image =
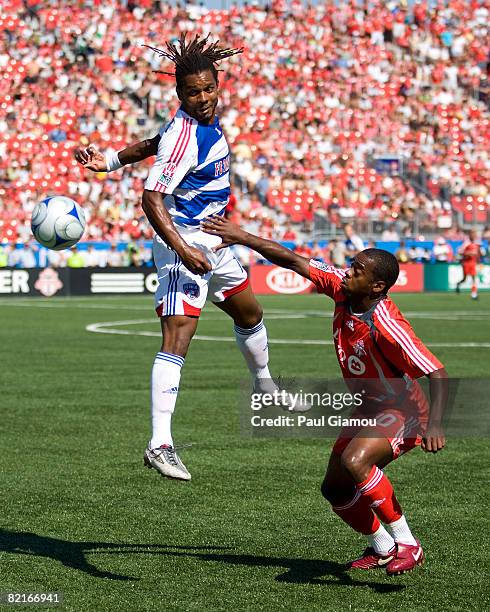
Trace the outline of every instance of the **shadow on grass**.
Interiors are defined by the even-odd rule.
[[[84,558],[87,553],[94,554],[105,552],[116,554],[137,554],[148,553],[159,554],[162,547],[158,545],[133,544],[100,542],[75,542],[39,535],[29,532],[19,532],[0,529],[0,552],[25,555],[30,555],[49,558],[61,563],[66,567],[78,570],[98,578],[126,581],[140,580],[138,578],[100,570]],[[216,550],[217,547],[185,547],[185,550]]]
[[[100,570],[86,560],[85,554],[113,554],[117,555],[144,554],[178,557],[196,558],[202,561],[254,567],[277,567],[285,570],[276,576],[275,580],[279,582],[301,584],[333,585],[359,587],[368,587],[379,593],[388,593],[403,590],[406,586],[398,584],[390,584],[365,580],[356,580],[346,569],[345,565],[330,561],[235,554],[213,551],[228,551],[230,547],[208,546],[180,546],[153,544],[134,544],[99,542],[74,542],[39,535],[27,532],[17,532],[0,529],[0,552],[40,556],[52,559],[61,563],[67,567],[81,571],[95,577],[121,581],[138,580],[138,578]],[[321,578],[329,575],[333,578]]]
[[[197,558],[205,561],[253,567],[277,567],[287,570],[274,577],[277,582],[300,584],[332,585],[358,587],[368,587],[379,593],[388,593],[403,590],[405,585],[384,583],[365,580],[357,580],[352,577],[347,570],[345,564],[324,560],[317,560],[249,555],[207,552],[194,552],[192,547],[165,546],[161,545],[158,551],[152,551],[156,554],[177,557],[188,557]],[[320,578],[327,575],[334,579]]]

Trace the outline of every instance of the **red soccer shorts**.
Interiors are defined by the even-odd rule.
[[[394,459],[420,445],[422,439],[420,433],[424,430],[425,422],[421,422],[420,418],[413,414],[407,414],[395,409],[388,409],[382,411],[372,418],[376,419],[376,425],[371,425],[367,426],[362,424],[347,425],[343,427],[333,447],[332,452],[340,456],[352,439],[358,435],[361,431],[366,432],[364,437],[385,438],[390,442]],[[348,419],[366,419],[366,416],[361,414],[353,414]]]
[[[472,261],[465,261],[467,262],[463,262],[462,267],[463,265],[463,272],[465,276],[476,276],[477,271],[476,268],[476,262]]]

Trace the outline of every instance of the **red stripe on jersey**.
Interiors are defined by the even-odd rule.
[[[181,162],[190,139],[191,128],[191,124],[189,120],[185,119],[185,129],[183,135],[181,139],[180,146],[175,155],[175,158],[169,161],[173,162],[176,166]]]
[[[173,150],[168,163],[173,163],[176,167],[180,163],[183,157],[190,139],[191,127],[191,122],[186,118],[184,118],[184,124]],[[162,193],[165,193],[167,186],[163,185]]]
[[[396,320],[392,318],[385,304],[382,302],[382,307],[385,311],[387,316],[391,322],[400,334],[407,341],[409,345],[412,349],[427,366],[429,369],[429,373],[438,369],[438,367],[423,353],[417,348],[409,334],[402,328]]]
[[[184,124],[178,139],[171,156],[169,162],[178,165],[182,158],[189,140],[190,132],[190,122],[186,119],[184,119]]]
[[[400,334],[396,327],[393,324],[393,320],[388,318],[381,310],[378,314],[378,318],[383,327],[390,335],[404,350],[421,371],[425,374],[429,373],[434,370],[429,369],[426,362],[419,358],[420,352],[415,352],[407,341]]]
[[[410,337],[406,332],[391,316],[383,302],[380,302],[376,309],[380,321],[385,329],[402,347],[423,373],[428,374],[438,369],[415,345]]]
[[[184,136],[187,129],[187,126],[188,122],[187,118],[184,118],[183,123],[181,127],[181,130],[175,144],[171,154],[169,158],[169,162],[173,162],[174,160],[174,155],[176,158],[176,154],[180,149],[181,141]]]

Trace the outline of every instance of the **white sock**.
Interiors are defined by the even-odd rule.
[[[240,327],[235,324],[234,329],[237,344],[245,359],[250,372],[254,379],[256,390],[259,391],[264,387],[263,391],[269,391],[271,384],[271,377],[268,366],[269,359],[267,331],[262,319],[257,325],[249,329]],[[278,388],[274,383],[274,389]]]
[[[177,398],[181,373],[181,369],[184,364],[185,359],[183,357],[163,352],[158,352],[153,365],[151,381],[152,425],[152,438],[149,445],[151,449],[157,448],[164,444],[173,446],[173,442],[171,432],[171,421]]]
[[[394,540],[387,531],[381,524],[377,531],[372,534],[367,536],[370,546],[374,549],[376,553],[382,555],[386,555],[392,550],[395,545],[395,541]]]
[[[411,532],[411,531],[403,514],[399,519],[387,525],[392,535],[394,540],[398,543],[406,544],[411,545],[418,545],[414,537]]]

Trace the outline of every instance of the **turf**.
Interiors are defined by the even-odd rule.
[[[167,481],[142,467],[142,453],[149,434],[149,373],[159,340],[150,297],[90,299],[0,299],[2,350],[1,444],[2,514],[0,533],[0,591],[63,591],[66,610],[352,610],[481,610],[490,607],[483,536],[488,533],[487,494],[484,484],[488,453],[487,439],[451,439],[445,452],[430,457],[417,449],[387,469],[415,532],[422,539],[428,562],[414,573],[390,579],[381,572],[344,572],[343,563],[361,550],[365,543],[331,512],[318,491],[332,440],[249,439],[240,434],[237,404],[238,389],[246,374],[241,357],[232,342],[194,341],[185,364],[174,424],[175,440],[194,445],[181,453],[194,478],[190,484]],[[473,304],[466,295],[399,295],[395,299],[403,310],[412,313],[415,330],[427,343],[488,343],[490,294]],[[332,306],[321,296],[263,297],[271,339],[329,339],[331,320],[321,315]],[[287,376],[336,377],[338,369],[332,346],[271,344],[272,373]],[[433,347],[452,376],[489,378],[489,347]],[[231,323],[210,305],[200,321],[199,335],[232,336]],[[144,319],[148,322],[115,325],[115,329],[152,335],[108,335],[87,332],[87,324]],[[306,312],[310,315],[296,318],[279,317]]]

